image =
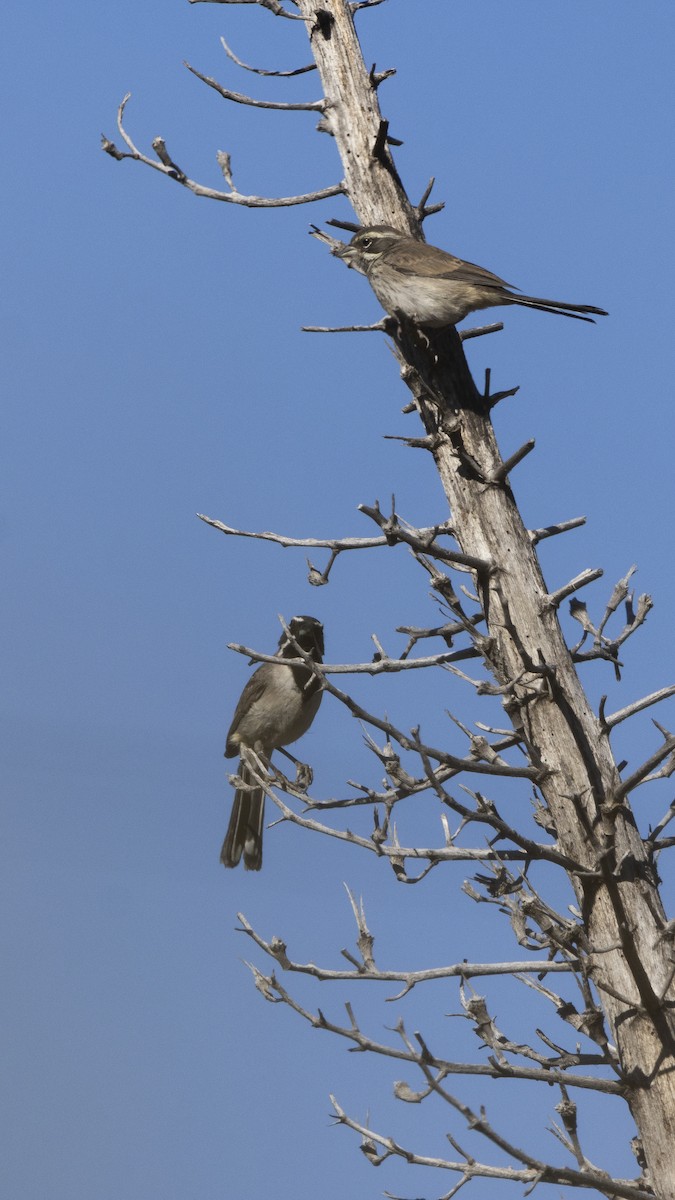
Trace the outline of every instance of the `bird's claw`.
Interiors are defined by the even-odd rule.
[[[296,779],[295,786],[299,791],[306,792],[313,782],[313,770],[309,764],[298,762],[296,765]]]

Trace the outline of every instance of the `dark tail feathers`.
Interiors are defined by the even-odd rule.
[[[512,303],[548,312],[594,323],[593,317],[581,314],[594,314],[600,316],[608,316],[607,312],[597,307],[586,305],[578,305],[552,301],[536,297],[511,295],[510,298]]]
[[[251,778],[249,767],[240,759],[238,773],[243,783],[250,786],[236,790],[228,829],[222,847],[220,860],[225,867],[232,868],[237,866],[243,855],[244,867],[248,870],[260,870],[262,865],[264,807],[265,798],[262,789],[251,785]]]

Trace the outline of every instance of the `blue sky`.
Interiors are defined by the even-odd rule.
[[[399,514],[422,525],[447,517],[439,485],[426,458],[381,435],[416,433],[394,362],[379,335],[308,336],[300,325],[363,322],[379,316],[369,288],[307,236],[308,224],[351,215],[346,200],[271,212],[200,201],[150,170],[99,153],[100,131],[114,138],[116,104],[131,90],[126,126],[143,149],[160,133],[174,159],[196,180],[220,187],[216,150],[229,150],[240,190],[277,196],[325,186],[341,178],[333,142],[314,133],[316,117],[230,107],[182,68],[182,59],[233,88],[276,99],[317,98],[314,75],[282,83],[243,75],[222,53],[221,33],[245,61],[285,69],[309,60],[302,27],[251,7],[120,2],[104,11],[68,0],[63,5],[8,5],[4,35],[3,444],[0,520],[3,556],[3,916],[6,1175],[12,1200],[259,1200],[259,1196],[439,1195],[451,1185],[390,1164],[373,1173],[351,1134],[330,1128],[329,1091],[354,1115],[428,1153],[445,1153],[444,1131],[465,1132],[442,1111],[393,1101],[397,1064],[369,1062],[260,998],[241,959],[266,964],[235,928],[239,909],[265,936],[282,935],[294,956],[336,966],[355,935],[342,881],[363,896],[381,966],[418,966],[511,953],[509,931],[461,895],[462,865],[405,889],[371,855],[283,826],[268,832],[263,873],[224,872],[217,861],[230,803],[224,736],[249,668],[227,642],[274,648],[280,613],[311,612],[324,621],[329,661],[368,659],[375,632],[392,654],[402,647],[396,625],[437,623],[425,579],[401,550],[341,559],[327,588],[309,588],[303,554],[226,538],[195,519],[198,511],[236,526],[310,536],[368,535],[373,529],[355,506],[396,495]],[[586,527],[542,546],[543,570],[552,589],[588,566],[607,572],[583,597],[598,616],[615,580],[637,562],[636,590],[652,594],[656,609],[626,652],[623,686],[599,664],[582,675],[594,702],[606,691],[609,711],[675,679],[672,645],[672,192],[673,5],[655,0],[644,13],[622,0],[503,4],[496,0],[394,0],[358,17],[366,62],[399,70],[380,92],[402,178],[415,201],[433,173],[446,210],[427,224],[427,238],[537,294],[606,307],[612,316],[595,327],[521,310],[503,310],[506,330],[468,347],[477,380],[490,365],[495,388],[521,387],[494,415],[505,455],[533,436],[538,445],[512,479],[526,522],[533,527],[584,514]],[[445,1015],[459,1009],[456,987],[441,984],[392,1005],[359,989],[332,994],[298,980],[297,995],[340,1020],[346,997],[374,1036],[401,1017],[459,1053],[474,1053],[471,1032]],[[453,740],[444,709],[479,717],[462,687],[443,675],[357,683],[354,694],[401,724]],[[380,780],[357,725],[328,697],[301,751],[314,764],[317,795],[348,795],[347,779]],[[525,1116],[533,1094],[467,1082],[456,1089],[536,1151],[557,1155],[556,1143]],[[601,1134],[601,1166],[632,1174],[619,1105],[587,1107]],[[617,753],[637,766],[658,739],[647,715],[617,737]],[[503,983],[484,987],[508,1029],[528,1034],[520,1000]],[[410,835],[441,836],[432,801],[400,817]],[[639,821],[655,823],[672,798],[667,786],[636,795]],[[503,803],[524,807],[529,797],[513,788]]]

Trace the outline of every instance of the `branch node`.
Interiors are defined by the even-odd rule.
[[[154,138],[151,144],[158,158],[163,165],[168,168],[171,176],[181,183],[185,183],[187,179],[185,172],[175,164],[168,153],[164,139],[158,136]]]
[[[396,69],[391,68],[380,72],[376,72],[376,65],[374,62],[369,73],[369,79],[371,86],[376,91],[384,81],[396,75]]]
[[[541,603],[542,610],[557,608],[563,600],[579,589],[593,582],[602,576],[604,572],[600,567],[593,569],[586,569],[568,583],[554,592],[549,594],[544,597]]]
[[[490,478],[489,482],[499,485],[505,482],[510,472],[535,448],[535,439],[530,439],[524,444],[497,468]]]
[[[540,541],[545,539],[579,527],[585,524],[586,518],[582,516],[563,522],[529,531],[529,537],[534,546]]]

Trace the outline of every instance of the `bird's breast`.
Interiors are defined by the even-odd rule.
[[[392,315],[402,314],[416,324],[431,328],[439,328],[455,324],[464,318],[469,311],[481,306],[482,292],[474,285],[464,282],[400,272],[382,263],[375,263],[368,276],[374,292],[385,310]]]
[[[322,694],[320,690],[307,695],[298,687],[291,667],[269,665],[269,673],[263,692],[243,716],[232,739],[236,744],[256,748],[268,755],[276,748],[290,744],[302,736],[310,726],[318,709]]]

